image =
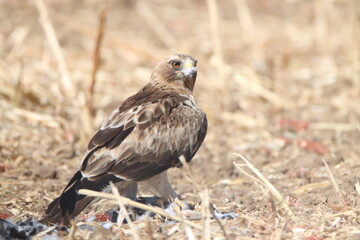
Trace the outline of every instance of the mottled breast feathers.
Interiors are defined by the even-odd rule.
[[[187,161],[190,161],[202,143],[206,134],[207,126],[206,114],[199,108],[198,108],[192,95],[186,95],[168,91],[150,91],[146,85],[141,91],[128,99],[105,120],[98,131],[91,140],[88,146],[88,150],[80,164],[80,170],[85,177],[92,178],[96,178],[102,174],[109,173],[125,180],[141,181],[160,173],[168,168],[179,165],[178,157],[184,155]]]

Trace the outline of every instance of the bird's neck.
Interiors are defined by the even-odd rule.
[[[154,87],[161,91],[173,92],[185,95],[193,95],[192,91],[193,87],[193,85],[188,85],[182,81],[165,82],[161,81],[156,81],[152,82]]]

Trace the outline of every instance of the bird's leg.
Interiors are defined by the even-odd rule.
[[[142,182],[147,190],[148,190],[155,195],[162,197],[166,200],[172,201],[176,198],[181,198],[174,190],[171,186],[168,180],[167,175],[167,171],[165,171],[161,173]]]
[[[181,210],[190,209],[192,209],[191,204],[187,203],[183,198],[174,191],[169,182],[167,176],[167,171],[164,172],[149,179],[144,182],[147,189],[155,195],[163,197],[163,200],[173,202],[169,204],[172,209],[175,205],[179,206]]]
[[[125,197],[133,200],[136,199],[138,190],[138,183],[136,182],[131,181],[127,182],[125,181],[122,181],[115,183],[115,185],[118,189],[119,190],[119,194],[123,197]]]

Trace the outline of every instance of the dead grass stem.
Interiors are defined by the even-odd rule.
[[[90,85],[89,90],[87,105],[89,112],[91,116],[94,116],[94,108],[93,104],[94,100],[94,90],[96,82],[96,78],[97,72],[100,66],[101,60],[101,47],[103,40],[105,29],[106,17],[108,9],[108,1],[106,0],[103,4],[102,9],[99,16],[99,25],[93,55],[93,63],[91,77],[91,81]]]
[[[114,35],[108,32],[104,38],[104,44],[108,47],[114,49],[120,49],[128,55],[134,58],[139,62],[150,60],[159,60],[159,56],[156,56],[156,52],[151,49],[139,46],[120,37]],[[95,38],[97,33],[91,28],[63,14],[59,13],[52,12],[54,19],[71,29],[82,34],[86,37]]]
[[[294,215],[292,211],[288,205],[285,201],[281,194],[263,175],[259,170],[246,159],[243,155],[236,153],[233,154],[238,157],[245,162],[246,166],[256,175],[263,184],[263,185],[267,187],[271,193],[277,200],[280,204],[286,211],[290,217],[293,217]],[[234,162],[234,165],[240,170],[242,170],[240,165],[239,164]]]
[[[55,58],[57,62],[59,71],[62,77],[61,85],[63,88],[63,92],[67,97],[72,98],[74,97],[76,92],[76,88],[72,81],[70,77],[65,59],[62,51],[57,37],[52,23],[49,17],[48,12],[43,1],[41,0],[35,0],[36,6],[39,12],[40,16],[40,22],[42,26],[50,47]]]
[[[214,213],[216,209],[214,207],[211,203],[210,201],[209,190],[202,184],[200,182],[192,172],[192,171],[184,156],[180,156],[180,158],[179,159],[183,167],[184,171],[184,173],[186,173],[190,180],[192,184],[196,187],[199,192],[199,195],[201,200],[202,210],[201,208],[202,214],[202,220],[203,228],[202,239],[206,240],[211,239],[210,218],[210,212],[211,210],[211,214],[214,218],[220,227],[222,231],[225,238],[228,239],[228,236],[224,227],[221,221],[216,217]]]
[[[200,230],[204,229],[199,225],[197,224],[187,220],[185,220],[177,216],[170,215],[168,214],[162,209],[154,207],[140,203],[130,200],[130,199],[119,196],[119,197],[122,201],[124,205],[130,206],[153,212],[160,215],[161,216],[175,221],[182,222],[185,224],[190,226],[196,229]],[[114,200],[116,200],[116,197],[112,194],[93,191],[85,189],[80,189],[78,194],[82,194],[90,196],[104,198]],[[217,236],[217,233],[212,235]]]
[[[176,44],[176,40],[168,30],[159,17],[149,5],[146,1],[138,1],[137,4],[137,8],[138,12],[145,20],[149,25],[156,35],[161,42],[170,49],[173,49]]]
[[[114,196],[120,207],[120,210],[118,220],[120,219],[121,213],[122,212],[125,216],[125,218],[130,228],[132,235],[133,236],[135,240],[139,240],[141,239],[139,235],[138,235],[135,227],[129,216],[124,203],[123,202],[118,190],[113,183],[110,183],[111,189]],[[120,227],[122,225],[123,219],[121,219],[121,223],[119,220],[117,223],[119,226]]]
[[[339,185],[335,177],[327,163],[325,159],[326,158],[322,158],[322,160],[325,166],[326,170],[326,171],[331,182],[331,184],[335,192],[337,198],[339,202],[343,204],[348,205],[349,203],[348,199],[346,197],[340,189]]]
[[[214,52],[215,62],[214,66],[217,72],[219,80],[222,84],[222,91],[224,98],[223,97],[224,104],[224,108],[227,109],[229,104],[229,100],[226,96],[228,91],[229,83],[226,76],[226,66],[224,60],[222,43],[221,39],[220,22],[220,17],[218,11],[217,1],[213,0],[207,0],[209,19],[211,34],[213,45]]]

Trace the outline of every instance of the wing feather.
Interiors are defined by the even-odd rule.
[[[84,176],[88,177],[92,177],[106,173],[111,173],[125,180],[141,181],[160,173],[165,170],[173,166],[177,166],[179,163],[178,157],[183,154],[188,162],[193,157],[203,141],[205,136],[207,127],[206,116],[200,109],[189,105],[184,102],[184,96],[177,95],[172,98],[161,99],[155,102],[150,102],[135,106],[123,112],[115,110],[104,122],[89,144],[88,152],[85,156],[81,164],[81,170]]]

